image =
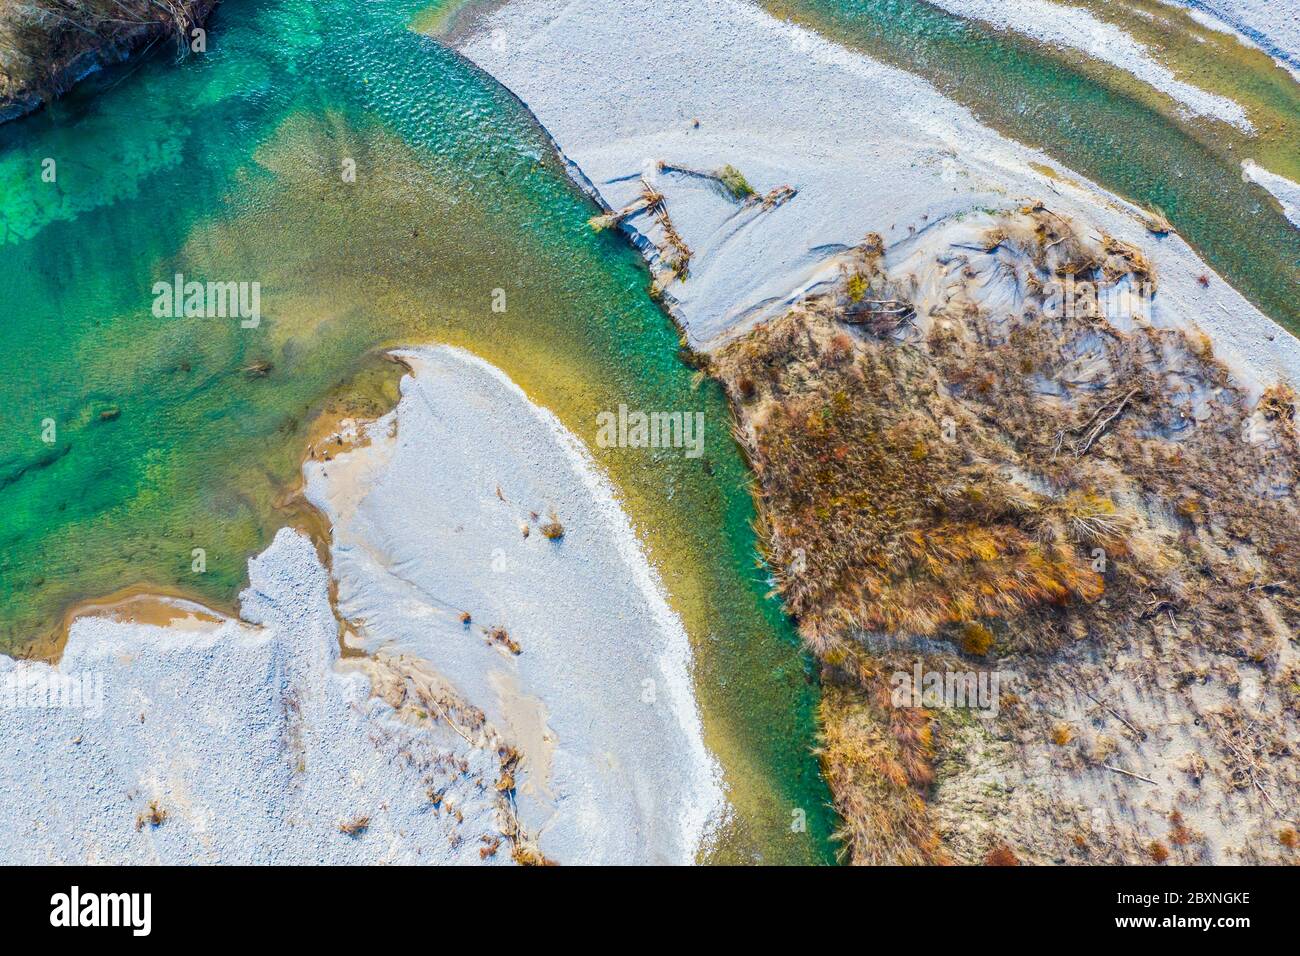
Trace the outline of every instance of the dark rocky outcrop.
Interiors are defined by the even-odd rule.
[[[181,49],[188,48],[193,28],[203,25],[217,0],[35,0],[31,4],[0,4],[0,123],[22,116],[69,90],[77,82],[102,67],[124,61],[138,51],[161,42],[175,42]]]

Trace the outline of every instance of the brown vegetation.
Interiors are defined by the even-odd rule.
[[[208,0],[35,0],[21,3],[10,0],[0,3],[0,102],[29,94],[40,98],[59,93],[67,80],[61,73],[81,55],[111,47],[125,47],[170,35],[175,37],[179,47],[187,42],[191,30],[214,4]]]
[[[992,445],[979,424],[963,422],[973,441],[945,440],[964,411],[934,387],[916,353],[878,343],[839,339],[828,316],[811,309],[788,314],[726,350],[718,363],[727,381],[759,383],[734,393],[747,412],[753,463],[761,483],[770,554],[784,598],[810,642],[843,628],[928,634],[978,618],[1006,617],[1038,604],[1097,599],[1103,587],[1084,554],[1067,540],[1045,539],[1039,532],[1046,501],[1004,479],[990,462],[971,458],[971,446]]]
[[[488,644],[503,647],[514,655],[520,654],[522,649],[518,642],[512,638],[506,628],[496,625],[486,630],[486,639]]]
[[[1004,844],[998,844],[989,851],[984,860],[985,866],[1017,866],[1021,865],[1019,860],[1011,849]]]
[[[138,832],[147,826],[152,829],[159,827],[164,823],[168,816],[168,812],[160,806],[157,800],[151,800],[147,808],[138,815],[135,822],[135,828]]]
[[[346,821],[340,821],[337,826],[339,832],[349,837],[358,837],[368,829],[370,823],[370,819],[369,815],[359,814]]]
[[[511,844],[511,858],[517,864],[523,866],[552,866],[556,864],[541,852],[535,841],[523,828],[519,820],[516,802],[516,778],[524,758],[514,747],[503,745],[498,748],[500,774],[495,789],[498,795],[498,804],[505,821],[504,834]]]
[[[1111,324],[1096,291],[1125,281],[1155,283],[1154,269],[1137,248],[1105,236],[1088,238],[1037,202],[968,240],[945,259],[946,288],[918,307],[915,277],[888,275],[876,233],[843,259],[840,289],[804,301],[715,353],[711,368],[728,389],[758,481],[762,533],[773,578],[823,668],[821,761],[844,823],[839,835],[854,863],[980,862],[1004,842],[992,833],[997,819],[1038,821],[1015,835],[1019,855],[1095,862],[1152,859],[1165,838],[1182,852],[1212,844],[1160,793],[1143,825],[1105,831],[1039,790],[1046,768],[1080,794],[1152,792],[1154,781],[1138,758],[1150,735],[1107,692],[1116,661],[1162,660],[1160,674],[1185,674],[1173,689],[1202,750],[1176,755],[1198,788],[1207,775],[1256,801],[1252,827],[1294,812],[1294,722],[1272,732],[1234,708],[1205,709],[1194,693],[1212,667],[1230,681],[1239,667],[1262,667],[1273,701],[1300,700],[1300,683],[1287,656],[1300,622],[1294,571],[1300,552],[1300,516],[1294,492],[1300,467],[1291,390],[1274,385],[1254,404],[1202,337],[1137,321],[1125,331]],[[891,705],[886,675],[918,661],[942,669],[1015,665],[1030,694],[1004,693],[997,720],[972,722],[951,711]],[[1027,786],[1004,791],[979,776],[993,754]],[[1014,286],[1015,309],[984,304],[990,285]],[[1052,287],[1067,280],[1082,283],[1077,299],[1064,309]],[[1043,710],[1045,696],[1068,705],[1070,722]],[[1116,727],[1120,737],[1092,734],[1087,715]],[[1258,857],[1260,841],[1242,840],[1232,852]],[[934,651],[934,641],[949,642],[964,660]]]
[[[819,710],[821,742],[818,753],[843,822],[836,836],[855,865],[915,865],[947,862],[940,840],[931,823],[922,794],[931,781],[932,733],[928,713],[891,707],[882,681],[873,678],[866,688],[845,681],[826,685]]]

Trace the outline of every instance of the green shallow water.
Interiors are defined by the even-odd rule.
[[[1144,87],[1119,70],[1103,67],[1076,53],[1049,50],[1019,35],[1003,33],[951,15],[920,0],[758,0],[769,12],[804,24],[887,63],[926,77],[942,92],[973,110],[984,122],[1026,144],[1043,149],[1061,163],[1147,208],[1160,207],[1184,238],[1239,291],[1294,334],[1300,334],[1300,232],[1290,225],[1265,190],[1242,181],[1240,137],[1166,114]],[[1296,85],[1278,69],[1268,65],[1268,75],[1252,79],[1267,92],[1272,109],[1295,110]],[[1291,159],[1277,164],[1286,173],[1294,166],[1300,143],[1267,144]],[[846,117],[846,122],[870,122],[870,116]]]
[[[133,585],[177,591],[229,608],[244,578],[247,559],[300,512],[279,506],[295,481],[310,421],[322,411],[376,414],[395,399],[395,368],[378,357],[387,345],[453,341],[496,363],[585,440],[620,490],[696,646],[697,689],[709,744],[724,765],[736,814],[710,858],[720,861],[804,862],[830,859],[828,796],[811,755],[817,689],[756,557],[748,471],[728,436],[731,421],[722,396],[677,359],[677,332],[647,296],[642,262],[617,236],[593,236],[584,223],[593,209],[568,181],[541,133],[509,94],[453,54],[405,28],[421,2],[384,0],[357,8],[343,0],[225,0],[211,22],[209,52],[177,66],[163,53],[95,77],[42,113],[0,129],[0,607],[0,651],[41,653],[67,607]],[[992,124],[1140,203],[1161,206],[1189,240],[1244,293],[1293,330],[1300,241],[1260,190],[1242,183],[1232,156],[1102,71],[906,0],[774,0],[765,5],[929,78]],[[705,411],[709,440],[704,460],[595,447],[595,414],[624,402],[635,408]],[[262,283],[262,326],[244,331],[231,319],[154,319],[151,286],[179,271],[191,278]],[[809,833],[790,832],[791,810],[808,812]],[[356,160],[357,182],[341,182],[342,159]],[[191,572],[192,549],[206,550],[206,573]],[[493,289],[506,290],[507,312],[492,312]],[[57,163],[57,182],[41,181],[44,159]],[[265,378],[244,371],[263,360],[274,367]]]
[[[813,862],[831,859],[829,798],[812,755],[816,683],[757,561],[748,471],[729,436],[730,415],[720,392],[679,360],[676,330],[646,294],[647,276],[639,257],[615,236],[594,236],[584,224],[593,208],[568,181],[541,133],[509,94],[459,58],[404,26],[420,4],[398,0],[225,0],[210,23],[208,53],[177,65],[162,53],[93,78],[40,114],[0,128],[0,544],[0,649],[13,654],[40,650],[67,607],[133,585],[177,591],[228,608],[243,582],[247,559],[298,513],[277,506],[295,482],[310,422],[322,410],[375,414],[394,399],[395,367],[379,358],[385,346],[438,340],[463,345],[497,364],[583,438],[619,488],[696,646],[698,693],[708,742],[724,766],[736,814],[709,858],[716,861]],[[624,402],[634,408],[706,412],[705,458],[594,447],[595,414]],[[199,280],[260,282],[262,323],[242,330],[234,319],[156,319],[150,314],[152,284],[180,272]],[[793,810],[806,811],[809,832],[791,832]],[[206,572],[192,573],[193,548],[206,551]],[[341,181],[345,158],[356,160],[357,182]],[[506,290],[506,312],[492,311],[494,289]],[[57,182],[40,179],[46,158],[56,162]],[[247,371],[262,361],[273,366],[265,377]]]

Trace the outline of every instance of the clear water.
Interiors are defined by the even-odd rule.
[[[1067,166],[1147,208],[1161,207],[1182,237],[1251,301],[1295,334],[1300,334],[1300,233],[1289,224],[1266,191],[1241,180],[1240,155],[1225,148],[1237,139],[1221,129],[1214,135],[1162,112],[1134,80],[1117,70],[1101,67],[1076,53],[1048,51],[1021,37],[958,18],[919,0],[759,0],[771,13],[805,24],[888,63],[929,78],[943,93],[971,108],[985,122],[1024,143],[1040,148]],[[1277,69],[1267,66],[1267,75],[1249,79],[1239,71],[1234,82],[1272,110],[1296,109],[1294,84]],[[1286,171],[1294,162],[1300,143],[1275,143],[1276,130],[1262,130],[1270,150],[1291,153],[1291,162],[1272,163]]]
[[[396,369],[378,357],[385,346],[430,341],[459,343],[496,363],[586,440],[619,487],[696,645],[698,690],[709,743],[724,764],[737,813],[712,858],[793,862],[828,859],[829,800],[810,752],[816,689],[756,558],[748,472],[727,435],[731,422],[722,396],[677,359],[677,333],[645,294],[647,276],[638,258],[616,236],[593,236],[584,224],[592,209],[568,182],[543,137],[511,96],[447,50],[407,29],[417,0],[225,0],[211,22],[209,53],[177,65],[163,52],[102,74],[37,115],[0,130],[0,596],[0,650],[48,654],[68,607],[133,585],[191,595],[230,608],[247,563],[282,523],[310,520],[288,502],[311,421],[320,411],[376,414],[393,401]],[[992,124],[1145,205],[1160,205],[1192,243],[1246,294],[1294,331],[1300,240],[1260,191],[1241,182],[1233,156],[1096,67],[969,24],[914,0],[768,0],[765,5],[929,78]],[[710,439],[705,460],[594,448],[594,414],[623,402],[640,408],[704,410]],[[251,331],[227,319],[159,320],[150,314],[152,284],[179,271],[191,278],[261,282],[263,325]],[[790,832],[792,809],[807,811],[810,833]],[[191,573],[193,548],[206,549],[207,572]],[[342,182],[340,162],[356,160],[357,183]],[[507,290],[507,312],[490,309],[495,288]],[[44,159],[56,161],[56,182],[41,181]],[[274,366],[265,378],[243,371],[260,360]]]
[[[41,113],[0,128],[0,649],[10,653],[49,653],[62,615],[79,602],[132,586],[172,591],[230,608],[248,561],[283,523],[308,519],[288,503],[312,419],[322,411],[374,414],[393,401],[396,369],[379,356],[387,345],[443,340],[464,346],[496,363],[589,443],[621,492],[696,646],[698,691],[708,742],[723,764],[736,813],[711,859],[794,863],[829,859],[830,801],[811,753],[817,688],[756,557],[748,470],[729,436],[730,416],[722,396],[678,359],[677,331],[646,295],[648,278],[640,259],[615,236],[594,236],[585,224],[593,208],[569,183],[543,136],[509,94],[458,57],[405,27],[420,4],[406,0],[225,0],[210,22],[208,53],[177,65],[162,52],[91,79]],[[642,408],[705,411],[707,446],[704,459],[594,448],[595,414],[623,403]],[[247,330],[232,319],[158,319],[151,314],[152,285],[179,272],[191,279],[261,283],[262,324]],[[790,832],[795,808],[807,812],[809,833]],[[506,290],[507,312],[491,311],[494,289]],[[357,182],[342,182],[343,160],[356,160]],[[193,548],[206,551],[206,572],[192,572]],[[57,182],[41,181],[46,158],[56,162]],[[272,365],[265,377],[247,370],[264,361]]]

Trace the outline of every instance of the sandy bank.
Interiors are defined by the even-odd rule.
[[[1242,106],[1229,98],[1209,92],[1179,79],[1142,44],[1119,27],[1101,20],[1087,10],[1046,0],[933,0],[937,6],[963,18],[980,20],[999,29],[1015,31],[1048,44],[1077,51],[1126,71],[1164,93],[1192,112],[1228,123],[1248,133],[1255,131]]]
[[[428,349],[402,353],[417,373],[404,379],[398,409],[360,433],[351,421],[317,444],[305,469],[309,494],[334,520],[332,557],[338,603],[331,607],[331,579],[305,535],[285,529],[251,567],[238,621],[183,602],[164,608],[116,605],[74,620],[63,658],[55,667],[0,658],[0,705],[7,731],[0,743],[0,812],[12,827],[0,855],[3,863],[456,863],[509,861],[518,819],[524,841],[558,863],[690,863],[724,804],[716,765],[705,748],[691,683],[689,642],[612,491],[578,440],[495,369],[461,351]],[[374,655],[340,660],[338,609],[350,639]],[[554,513],[565,524],[562,538],[549,541],[541,528]]]
[[[328,577],[308,539],[285,529],[264,553],[250,562],[250,587],[241,595],[242,621],[187,618],[162,627],[88,616],[75,621],[58,667],[0,659],[0,686],[17,695],[2,702],[6,732],[0,740],[0,811],[10,832],[0,844],[0,860],[7,864],[478,862],[482,836],[494,840],[500,833],[491,787],[499,768],[495,751],[470,747],[444,724],[420,727],[398,719],[391,707],[374,697],[364,676],[338,670],[337,625],[328,600]],[[76,706],[70,693],[51,706],[47,690],[55,673],[77,682]],[[438,812],[430,803],[429,791],[444,791],[442,803],[460,813]],[[365,827],[352,836],[340,829],[365,819]]]
[[[1243,176],[1267,190],[1278,200],[1288,220],[1300,229],[1300,185],[1286,178],[1270,172],[1251,160],[1242,161]]]
[[[675,228],[693,252],[688,280],[667,285],[668,301],[696,347],[711,348],[837,277],[834,257],[872,231],[880,232],[893,256],[901,256],[935,225],[983,209],[1008,209],[1041,198],[1056,211],[1139,246],[1157,268],[1160,289],[1150,318],[1156,324],[1197,324],[1214,337],[1220,352],[1244,377],[1300,383],[1300,342],[1279,328],[1218,277],[1203,286],[1198,277],[1214,274],[1177,235],[1151,236],[1132,205],[983,125],[922,79],[872,60],[735,0],[575,0],[558,6],[541,0],[515,0],[485,18],[460,48],[525,100],[576,169],[575,176],[615,210],[638,198],[643,174],[663,194]],[[734,164],[761,194],[784,183],[798,188],[797,197],[773,209],[733,200],[711,180],[655,170],[659,160],[704,171]],[[648,217],[639,215],[623,224],[653,264],[662,264],[663,230]]]
[[[520,816],[546,855],[561,862],[691,862],[722,801],[715,764],[704,746],[691,683],[689,642],[611,489],[577,439],[494,368],[462,351],[440,348],[402,352],[416,373],[404,379],[398,409],[368,428],[369,444],[333,460],[307,463],[308,495],[330,518],[339,611],[356,626],[362,645],[425,659],[526,755],[518,799]],[[564,525],[563,538],[548,541],[541,528],[553,515]],[[521,650],[517,655],[487,631],[499,624]]]
[[[1199,21],[1208,26],[1229,30],[1260,47],[1300,80],[1300,8],[1287,0],[1164,0],[1170,4],[1191,9]]]

